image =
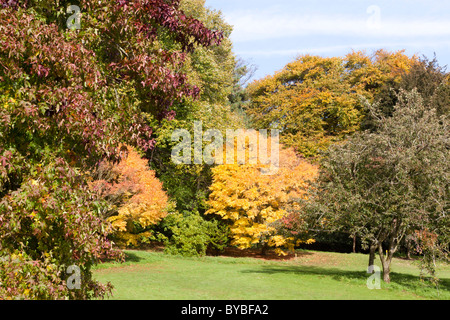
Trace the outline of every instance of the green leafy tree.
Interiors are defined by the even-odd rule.
[[[236,63],[236,58],[232,50],[232,42],[230,38],[232,30],[232,26],[226,23],[221,12],[206,7],[205,0],[182,0],[180,6],[185,14],[202,22],[208,29],[222,31],[223,38],[219,46],[198,46],[195,51],[188,55],[185,63],[186,73],[190,82],[198,87],[200,91],[199,100],[213,104],[228,104],[228,96],[232,90],[233,82],[232,74]]]
[[[331,146],[323,160],[319,180],[310,199],[310,212],[319,217],[318,221],[331,229],[339,230],[358,235],[366,246],[371,248],[372,253],[369,263],[373,265],[374,253],[378,251],[383,268],[384,281],[390,282],[390,269],[392,259],[404,237],[413,233],[430,235],[421,242],[423,262],[434,261],[439,257],[448,259],[449,231],[449,201],[450,171],[449,120],[445,117],[439,117],[436,110],[425,107],[423,100],[417,91],[400,93],[398,102],[391,117],[376,115],[378,132],[366,131],[355,135],[345,142]],[[434,266],[426,263],[434,278]],[[428,259],[430,253],[434,259]],[[370,108],[374,113],[376,108]]]
[[[205,201],[208,197],[210,184],[212,179],[211,166],[203,163],[199,164],[177,165],[173,163],[171,157],[172,149],[178,143],[172,141],[172,133],[177,129],[187,129],[194,138],[194,121],[201,121],[203,125],[203,131],[210,129],[216,129],[222,132],[225,137],[225,129],[236,129],[245,127],[242,115],[235,111],[230,104],[229,96],[233,93],[235,82],[234,73],[238,62],[232,50],[232,43],[230,37],[232,28],[224,19],[221,13],[205,7],[205,0],[183,0],[180,5],[185,14],[200,21],[211,30],[221,30],[223,37],[219,46],[197,46],[195,51],[187,54],[183,69],[190,83],[199,89],[198,100],[188,99],[174,106],[174,114],[172,119],[155,120],[152,125],[156,144],[154,149],[146,153],[152,167],[163,182],[168,194],[176,203],[176,209],[180,212],[186,211],[203,213],[205,209]]]

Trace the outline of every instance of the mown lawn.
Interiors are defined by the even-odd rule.
[[[124,264],[108,263],[97,266],[94,271],[95,278],[102,282],[110,281],[115,287],[112,299],[143,300],[312,300],[387,300],[436,299],[450,300],[450,265],[440,266],[439,275],[442,280],[438,289],[426,282],[421,282],[419,276],[419,268],[414,262],[395,258],[392,269],[392,284],[382,284],[381,290],[369,290],[366,284],[368,277],[366,273],[368,257],[362,254],[347,254],[307,251],[299,251],[297,257],[287,260],[266,260],[244,257],[214,257],[192,258],[166,255],[160,252],[142,251],[127,251],[127,260]]]

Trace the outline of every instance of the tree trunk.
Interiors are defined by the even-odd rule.
[[[411,236],[407,236],[405,241],[406,247],[406,251],[408,261],[409,260],[411,260],[412,241],[412,240]]]
[[[375,244],[371,244],[369,250],[369,267],[374,266],[375,262],[375,255],[377,247],[377,245]]]
[[[390,277],[390,263],[389,259],[386,259],[383,263],[383,281],[387,283],[389,283],[391,282]]]
[[[353,253],[356,253],[356,235],[357,234],[353,235]]]
[[[390,275],[390,268],[393,256],[395,249],[390,247],[390,251],[389,249],[386,256],[383,251],[382,245],[381,242],[378,246],[379,253],[383,269],[383,278],[384,282],[389,283],[391,282]]]
[[[269,247],[267,242],[264,242],[261,249],[261,254],[262,256],[266,256],[267,254],[267,252]]]
[[[391,230],[388,237],[384,239],[387,240],[388,248],[385,256],[382,246],[383,241],[379,240],[378,247],[379,253],[382,264],[383,270],[383,279],[386,283],[390,283],[391,279],[390,278],[390,268],[394,253],[398,250],[398,246],[404,235],[404,231],[401,232],[402,223],[401,219],[394,219],[392,223]]]

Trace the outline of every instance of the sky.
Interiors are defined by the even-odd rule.
[[[302,54],[311,54],[323,56],[343,56],[354,50],[364,50],[368,55],[379,49],[394,51],[405,49],[405,53],[410,56],[415,54],[433,59],[435,53],[440,66],[450,66],[450,0],[391,0],[387,1],[365,0],[216,0],[206,0],[206,6],[217,11],[221,11],[225,21],[234,26],[231,36],[234,46],[234,53],[248,63],[257,66],[257,71],[252,79],[258,79],[273,74]]]

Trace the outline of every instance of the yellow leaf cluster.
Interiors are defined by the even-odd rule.
[[[280,147],[278,169],[274,175],[263,175],[261,169],[265,166],[261,163],[253,164],[238,164],[235,158],[235,163],[220,165],[213,169],[213,183],[211,187],[211,193],[208,201],[209,209],[205,214],[214,214],[231,223],[230,229],[232,237],[232,244],[242,249],[249,248],[254,245],[260,243],[273,247],[293,247],[291,238],[287,238],[276,234],[277,230],[274,225],[278,221],[287,215],[286,208],[296,199],[304,196],[308,180],[313,180],[317,175],[317,167],[298,157],[292,149],[284,149]]]

